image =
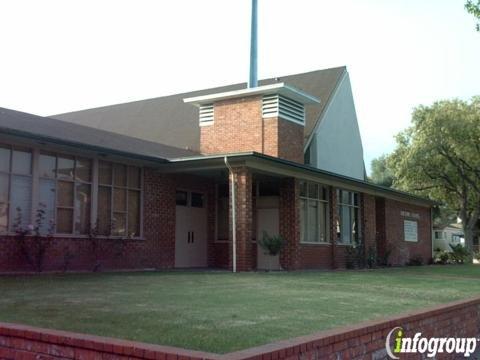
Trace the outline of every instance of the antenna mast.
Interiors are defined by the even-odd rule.
[[[249,88],[258,87],[257,61],[257,4],[257,0],[252,0],[251,19],[251,31],[250,54],[250,68],[248,86]]]

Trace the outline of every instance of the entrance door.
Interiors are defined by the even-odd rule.
[[[279,235],[279,220],[278,197],[260,197],[257,201],[257,265],[257,269],[262,270],[268,269],[273,270],[281,269],[278,255],[274,257],[266,254],[259,244],[265,232],[270,236],[274,236]]]
[[[180,268],[203,267],[207,267],[207,214],[204,194],[196,192],[184,191],[177,191],[176,222],[175,259],[175,267]]]

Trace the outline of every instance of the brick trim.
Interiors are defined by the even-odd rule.
[[[420,331],[427,336],[454,336],[467,337],[478,336],[480,321],[480,296],[474,298],[431,307],[377,320],[368,321],[358,324],[320,332],[314,334],[281,341],[223,355],[159,345],[154,345],[131,341],[75,333],[0,322],[0,359],[28,359],[41,358],[56,359],[60,358],[67,359],[102,358],[120,359],[199,360],[245,360],[249,359],[264,360],[327,358],[345,359],[356,358],[369,359],[376,358],[384,349],[386,334],[394,327],[401,326],[410,331]]]

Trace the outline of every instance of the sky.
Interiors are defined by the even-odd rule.
[[[130,0],[70,0],[0,0],[0,106],[45,116],[77,110],[167,95],[248,80],[250,0]],[[428,105],[439,99],[456,98],[468,99],[480,93],[480,33],[475,32],[475,19],[464,10],[464,0],[294,0],[259,0],[259,79],[346,65],[350,75],[367,168],[373,158],[392,151],[395,145],[394,135],[409,126],[413,108],[421,104]]]

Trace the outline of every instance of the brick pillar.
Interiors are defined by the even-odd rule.
[[[374,196],[362,193],[361,196],[361,218],[362,230],[361,228],[363,244],[365,245],[365,257],[368,261],[369,252],[376,250],[376,221],[375,200]]]
[[[286,243],[280,255],[280,263],[283,268],[289,270],[294,270],[300,268],[300,253],[299,249],[300,239],[300,220],[299,187],[298,180],[294,178],[283,179],[280,186],[280,200],[279,209],[280,231],[280,235],[285,239]]]
[[[332,269],[338,268],[337,259],[337,254],[338,250],[337,243],[337,224],[338,216],[337,205],[336,188],[329,186],[329,202],[330,206],[329,209],[330,217],[329,215],[330,223],[330,240],[332,245],[331,248],[331,265]]]
[[[248,168],[243,167],[233,169],[235,178],[236,188],[236,245],[237,267],[237,271],[249,271],[253,269],[252,248],[253,214],[252,211],[252,176],[251,172]],[[230,235],[233,230],[232,213],[232,202],[231,185],[232,177],[230,176],[229,182],[230,202]],[[229,257],[229,263],[230,269],[233,265],[232,246],[230,246]]]

